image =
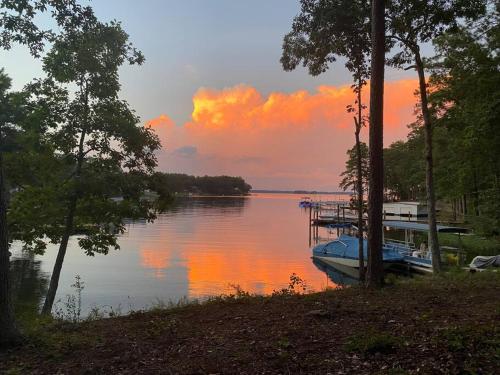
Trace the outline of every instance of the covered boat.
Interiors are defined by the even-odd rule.
[[[358,238],[343,234],[336,240],[317,245],[313,249],[313,257],[319,259],[328,264],[348,266],[349,267],[359,268]],[[399,252],[384,246],[383,251],[383,261],[385,266],[389,266],[390,264],[402,262],[404,258]],[[364,247],[364,252],[365,266],[367,263],[367,241],[363,239]]]
[[[489,267],[500,267],[500,255],[495,255],[497,256],[476,256],[471,262],[469,266],[471,270],[472,269],[480,270],[485,269]]]

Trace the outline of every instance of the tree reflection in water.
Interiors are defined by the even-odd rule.
[[[16,257],[11,257],[10,270],[10,274],[12,286],[12,295],[16,313],[21,320],[25,317],[35,315],[38,311],[39,307],[43,300],[47,291],[49,275],[41,271],[41,261],[35,259],[33,254],[24,253],[22,258]]]

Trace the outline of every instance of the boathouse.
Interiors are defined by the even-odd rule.
[[[398,219],[403,220],[409,220],[409,221],[422,219],[427,217],[428,213],[427,209],[427,205],[420,202],[406,201],[401,202],[391,202],[383,204],[383,212],[384,218]]]

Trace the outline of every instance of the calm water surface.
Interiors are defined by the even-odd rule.
[[[57,299],[75,291],[70,287],[76,275],[80,275],[85,284],[82,296],[84,311],[88,312],[92,306],[121,308],[124,312],[134,309],[146,308],[158,301],[176,301],[182,298],[201,298],[233,291],[231,285],[238,285],[245,290],[256,293],[266,294],[287,286],[292,273],[299,275],[311,289],[319,290],[343,281],[341,276],[312,262],[309,242],[308,211],[298,208],[300,196],[288,194],[256,194],[246,198],[193,198],[181,200],[168,212],[162,215],[153,223],[134,222],[127,226],[127,232],[120,237],[120,250],[111,252],[107,255],[86,256],[77,246],[75,239],[71,241],[62,270]],[[14,245],[13,266],[15,270],[15,289],[22,300],[41,298],[56,257],[57,247],[51,246],[44,256],[31,257],[21,252],[18,245]],[[320,236],[332,238],[336,235],[321,229]],[[330,200],[339,198],[334,196],[324,196]]]

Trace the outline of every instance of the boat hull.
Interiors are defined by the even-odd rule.
[[[328,264],[345,266],[353,268],[359,268],[359,260],[357,259],[353,259],[337,257],[329,256],[318,256],[314,255],[313,257],[322,261]],[[366,267],[367,263],[365,260],[365,265]]]
[[[327,256],[321,256],[313,255],[314,258],[322,261],[327,264],[334,266],[334,267],[341,266],[353,268],[359,268],[359,259],[355,259],[339,257]],[[385,270],[386,269],[390,267],[392,263],[387,262],[383,262],[383,266]],[[366,268],[367,266],[367,261],[364,261],[364,264]]]

